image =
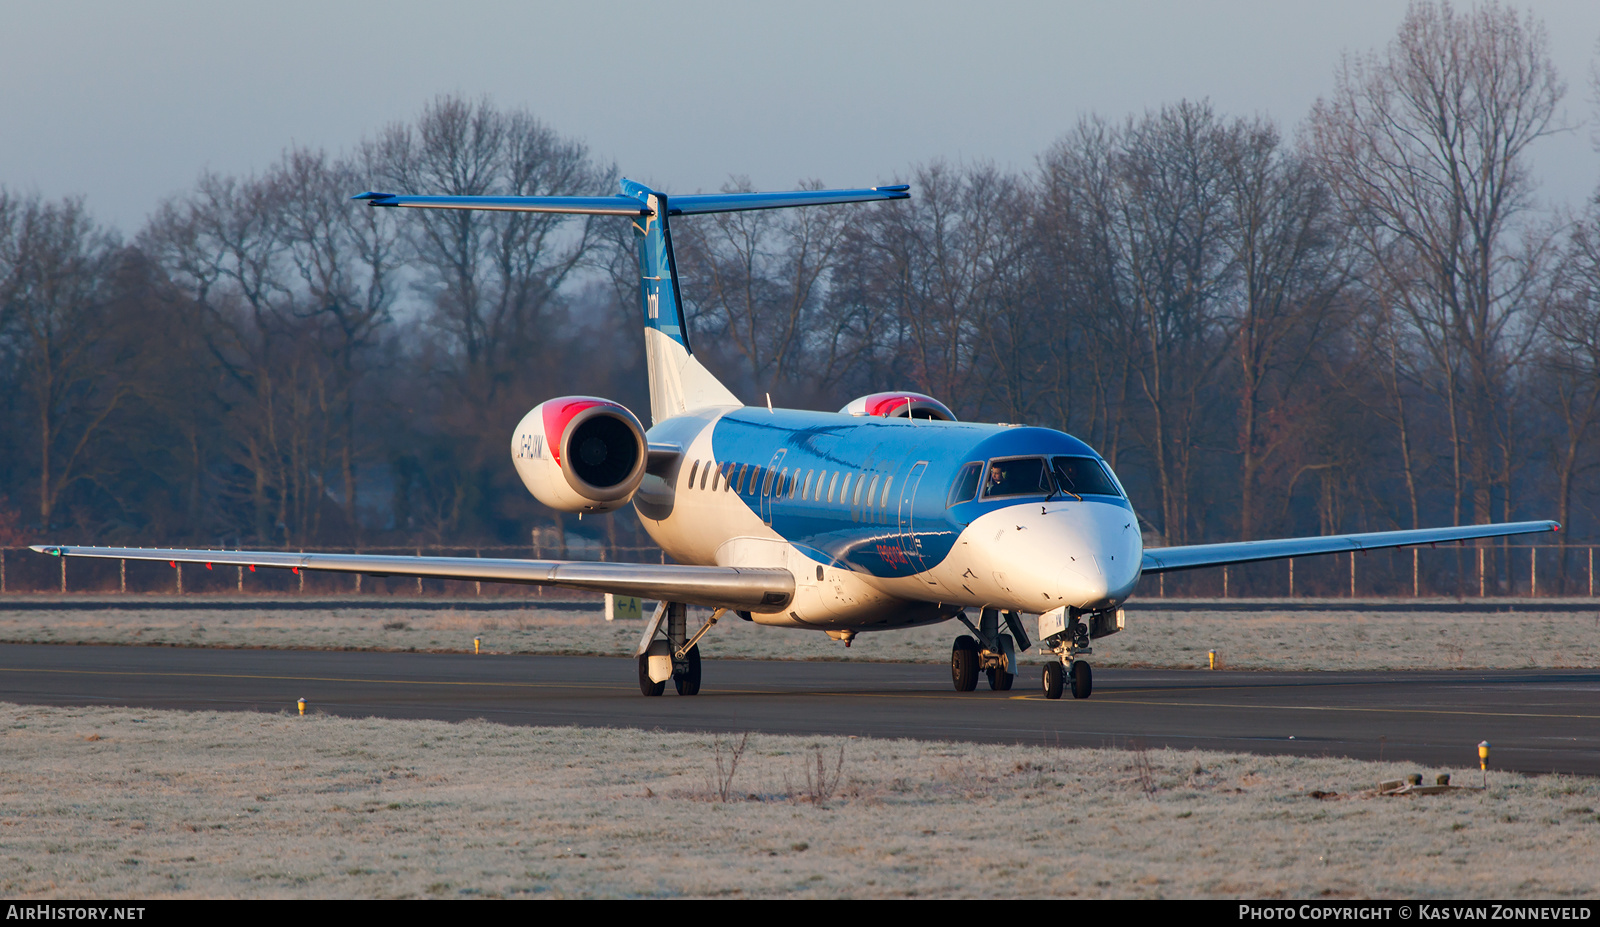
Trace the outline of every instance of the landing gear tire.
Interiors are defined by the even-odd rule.
[[[963,635],[956,639],[952,648],[951,659],[952,682],[957,692],[970,692],[976,688],[978,671],[979,656],[977,643],[972,637]]]
[[[701,661],[697,644],[689,649],[686,658],[687,667],[680,673],[674,675],[673,680],[677,693],[685,696],[696,695],[700,689],[701,677]]]
[[[1048,699],[1060,699],[1063,693],[1064,668],[1057,660],[1045,665],[1043,672],[1042,687],[1044,696]]]
[[[1071,678],[1071,691],[1074,699],[1086,699],[1090,697],[1092,690],[1092,672],[1089,664],[1083,661],[1076,661],[1072,663],[1070,674]]]
[[[638,658],[638,676],[641,693],[645,696],[659,696],[663,694],[666,681],[654,682],[650,679],[648,664],[649,657],[641,654]]]
[[[1011,689],[1016,675],[996,668],[992,668],[986,671],[990,689],[996,691],[1007,691]]]

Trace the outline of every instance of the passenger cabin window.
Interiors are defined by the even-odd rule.
[[[962,468],[952,486],[947,499],[947,508],[976,498],[983,467],[983,462],[970,462]]]
[[[686,488],[693,489],[700,463],[697,459],[692,465],[686,484]]]
[[[1097,495],[1122,496],[1101,462],[1097,459],[1084,457],[1055,457],[1052,461],[1052,467],[1057,487],[1062,491],[1080,495]]]
[[[1054,490],[1044,457],[1016,457],[990,460],[983,494],[985,498],[1030,495],[1050,495]]]

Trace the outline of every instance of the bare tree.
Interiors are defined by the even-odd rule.
[[[21,198],[0,189],[0,357],[21,372],[17,386],[30,400],[37,462],[39,526],[53,527],[63,495],[79,482],[91,478],[99,467],[90,451],[112,417],[136,389],[118,352],[120,340],[113,336],[126,327],[109,309],[111,279],[117,244],[115,236],[95,224],[78,198],[46,203],[36,195]]]
[[[1293,435],[1290,425],[1298,416],[1282,414],[1310,384],[1306,374],[1312,353],[1330,330],[1338,327],[1329,315],[1345,277],[1333,205],[1323,182],[1303,159],[1283,150],[1276,128],[1269,121],[1259,120],[1234,124],[1224,141],[1225,189],[1230,210],[1236,280],[1234,292],[1233,344],[1238,362],[1239,525],[1240,537],[1253,539],[1258,530],[1260,484],[1264,466]],[[1268,405],[1280,414],[1270,416],[1273,427],[1263,427]]]
[[[1433,364],[1437,387],[1448,408],[1455,467],[1455,521],[1461,520],[1464,494],[1470,490],[1473,521],[1489,522],[1494,487],[1509,487],[1509,447],[1495,448],[1507,433],[1509,370],[1523,353],[1533,326],[1523,317],[1531,307],[1547,241],[1519,237],[1533,188],[1525,157],[1530,144],[1555,130],[1555,108],[1565,89],[1549,58],[1544,30],[1535,21],[1492,3],[1460,16],[1448,3],[1414,2],[1387,52],[1344,61],[1332,97],[1318,102],[1310,126],[1316,154],[1375,269],[1369,284],[1395,298]]]
[[[481,403],[493,403],[543,337],[549,311],[562,285],[592,254],[601,238],[593,217],[543,213],[491,213],[462,210],[420,210],[406,222],[434,293],[432,322],[453,341],[460,391]],[[501,112],[484,99],[474,103],[455,97],[440,97],[425,108],[414,126],[401,124],[387,128],[372,148],[366,161],[379,183],[400,191],[438,195],[573,195],[605,193],[613,172],[595,167],[582,144],[564,139],[525,111]]]
[[[402,243],[392,211],[354,207],[347,199],[363,175],[370,172],[371,145],[362,148],[354,161],[332,162],[324,152],[291,148],[274,168],[269,180],[277,189],[283,212],[286,259],[293,268],[304,302],[303,312],[313,315],[320,346],[331,361],[332,387],[330,400],[336,407],[339,461],[346,524],[359,534],[360,521],[356,513],[357,387],[365,369],[357,358],[371,348],[392,318]]]
[[[829,281],[847,226],[848,206],[826,206],[794,210],[721,213],[702,220],[681,221],[674,226],[680,273],[685,281],[683,295],[696,330],[738,350],[757,389],[771,391],[783,385],[811,391],[831,382],[838,368],[837,339],[827,337],[830,327],[823,311]],[[725,192],[750,191],[747,178],[724,186]],[[803,182],[800,189],[822,189],[820,181]]]

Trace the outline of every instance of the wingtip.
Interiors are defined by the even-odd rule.
[[[372,191],[367,191],[351,197],[351,200],[357,201],[364,200],[373,201],[376,205],[376,201],[393,198],[397,195],[382,192]]]

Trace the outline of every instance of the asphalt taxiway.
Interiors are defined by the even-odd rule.
[[[1097,669],[1091,699],[1048,701],[1038,691],[1038,668],[1028,667],[1010,692],[955,693],[945,666],[908,664],[705,660],[702,692],[694,697],[639,695],[634,661],[619,658],[0,644],[0,701],[52,705],[114,705],[156,709],[290,711],[302,697],[313,711],[360,717],[483,719],[507,724],[600,726],[693,731],[844,735],[1099,747],[1145,746],[1409,761],[1430,770],[1475,770],[1479,741],[1492,742],[1491,767],[1538,773],[1600,774],[1600,670],[1319,673]]]

